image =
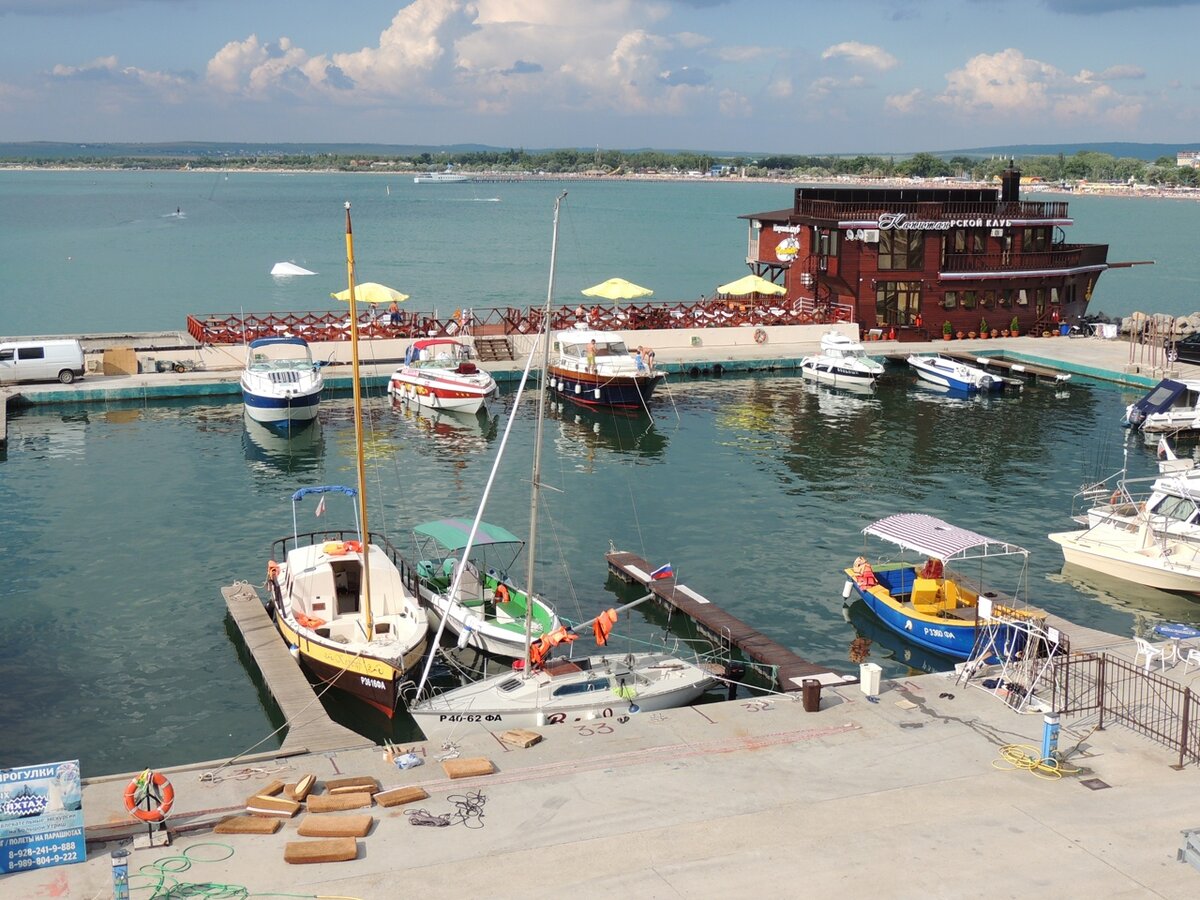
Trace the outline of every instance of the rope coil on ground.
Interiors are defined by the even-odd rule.
[[[1022,744],[1008,744],[1000,747],[1000,758],[992,762],[993,767],[1002,771],[1026,770],[1045,780],[1057,780],[1066,775],[1078,774],[1081,769],[1064,765],[1063,761],[1053,757],[1042,757],[1039,748]]]

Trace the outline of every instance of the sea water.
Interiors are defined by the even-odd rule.
[[[603,554],[612,546],[673,566],[678,579],[814,662],[853,673],[864,649],[889,677],[948,666],[879,628],[860,604],[842,605],[843,568],[868,547],[861,528],[892,512],[927,512],[1030,549],[1030,600],[1082,624],[1125,635],[1144,634],[1159,620],[1200,624],[1199,606],[1185,598],[1066,571],[1047,532],[1071,529],[1072,496],[1081,484],[1120,469],[1127,448],[1132,475],[1153,472],[1153,452],[1126,437],[1117,421],[1135,393],[1081,380],[968,401],[922,388],[898,368],[873,392],[849,392],[770,375],[703,380],[672,378],[656,396],[651,419],[553,405],[547,423],[539,538],[536,588],[576,621],[637,595],[609,580]],[[289,444],[245,422],[240,402],[129,402],[13,410],[0,475],[5,626],[0,633],[0,766],[79,757],[85,776],[229,756],[257,744],[282,723],[244,661],[219,588],[240,579],[261,585],[271,542],[292,532],[291,493],[299,486],[355,481],[349,399],[333,395],[323,402],[317,426]],[[419,186],[385,194],[383,177],[230,175],[254,183],[256,200],[232,212],[220,203],[223,174],[0,173],[0,198],[43,209],[26,234],[1,216],[5,252],[22,286],[4,307],[4,333],[178,327],[187,311],[320,307],[344,270],[340,198],[353,199],[360,275],[458,306],[488,290],[512,304],[544,298],[552,201],[558,185]],[[728,217],[787,205],[787,186],[591,184],[569,187],[577,204],[559,236],[569,290],[619,274],[672,296],[671,284],[692,284],[684,298],[738,273],[745,225]],[[432,518],[473,515],[515,397],[509,387],[488,414],[469,418],[416,412],[375,394],[368,401],[367,449],[372,525],[407,550],[410,527]],[[485,519],[526,535],[534,418],[528,398],[514,415],[514,430]],[[413,736],[406,716],[390,724],[354,702],[332,699],[331,714],[377,738]],[[664,617],[646,610],[623,617],[617,633],[650,642],[671,633]],[[37,286],[25,267],[49,245],[63,253],[63,265],[42,264],[60,281],[54,293]],[[263,273],[287,257],[322,275],[279,285]],[[524,209],[486,229],[502,252],[481,243],[483,210]],[[1158,266],[1107,274],[1100,284],[1172,269],[1165,255]],[[1183,215],[1195,207],[1145,200],[1148,215]],[[239,223],[232,241],[214,224],[186,232],[207,215]],[[408,204],[382,231],[378,223],[388,202]],[[349,519],[333,502],[322,525]],[[445,220],[470,221],[471,242]],[[89,279],[77,279],[76,255],[88,260]],[[111,225],[96,221],[105,203],[114,205]],[[502,196],[501,203],[477,202],[473,192]],[[301,510],[302,531],[319,522]],[[585,222],[607,220],[607,234]],[[438,279],[458,287],[436,293]]]

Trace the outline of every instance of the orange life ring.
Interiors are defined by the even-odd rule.
[[[167,778],[160,773],[147,769],[129,783],[124,792],[124,802],[126,810],[135,818],[143,822],[154,823],[164,821],[172,808],[175,796],[173,787]]]
[[[363,547],[362,543],[356,540],[350,540],[343,543],[344,548],[348,552],[362,553]]]
[[[326,624],[326,620],[315,617],[310,617],[302,613],[294,613],[295,621],[301,626],[313,630],[321,627]]]
[[[510,602],[510,592],[506,585],[502,584],[498,584],[495,590],[494,597],[497,604]]]
[[[757,328],[754,333],[754,339],[757,344],[764,344],[767,340],[767,334],[763,328]]]

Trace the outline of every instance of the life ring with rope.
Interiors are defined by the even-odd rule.
[[[766,343],[767,339],[767,334],[763,328],[757,328],[754,333],[754,339],[757,344],[761,345]]]
[[[508,587],[504,584],[501,583],[495,588],[494,599],[497,604],[506,603],[510,602],[510,593]]]
[[[163,822],[173,807],[175,793],[172,785],[163,774],[146,769],[129,783],[124,792],[124,802],[127,812],[136,819],[150,823]]]

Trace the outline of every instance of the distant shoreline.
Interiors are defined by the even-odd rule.
[[[930,179],[861,177],[857,176],[812,177],[796,176],[701,176],[670,174],[632,174],[598,175],[583,173],[527,174],[515,175],[503,172],[469,173],[469,180],[458,184],[486,184],[544,182],[636,182],[707,183],[805,185],[846,185],[872,187],[936,186],[945,187],[996,187],[995,183],[941,178]],[[179,172],[199,175],[236,173],[294,175],[357,175],[411,179],[417,170],[401,172],[396,171],[262,167],[161,168],[143,169],[116,166],[48,165],[0,164],[0,172]],[[1022,199],[1031,199],[1032,195],[1044,193],[1067,196],[1118,197],[1200,201],[1200,188],[1182,187],[1174,189],[1141,185],[1083,183],[1066,190],[1047,185],[1022,185]],[[433,185],[428,189],[435,190],[443,186]]]

